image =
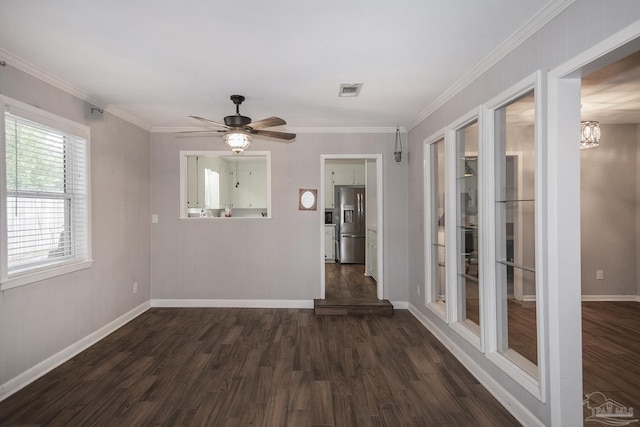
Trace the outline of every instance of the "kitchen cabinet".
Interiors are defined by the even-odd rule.
[[[327,160],[325,163],[325,209],[332,209],[334,206],[334,189],[336,185],[365,185],[365,162],[361,160],[359,161]]]
[[[192,208],[221,209],[226,205],[232,203],[230,189],[230,179],[228,167],[228,162],[218,157],[202,156],[187,156],[187,207]]]
[[[247,160],[237,161],[232,165],[232,181],[231,186],[233,202],[233,208],[250,208],[254,209],[258,208],[263,209],[267,209],[267,176],[266,165],[265,161]]]
[[[181,197],[185,204],[181,208],[181,218],[202,217],[219,218],[226,208],[234,208],[238,210],[231,216],[238,217],[270,217],[269,207],[270,203],[268,198],[269,194],[270,152],[254,152],[246,153],[242,156],[230,155],[226,152],[211,152],[205,151],[199,152],[187,151],[181,153],[181,173],[180,177]]]
[[[336,228],[335,225],[325,225],[324,238],[324,252],[325,262],[335,262],[336,257],[335,250],[335,232]]]
[[[332,209],[334,204],[334,183],[333,172],[326,166],[325,174],[325,178],[324,182],[325,184],[324,189],[325,193],[325,199],[324,203],[325,205],[325,209]]]
[[[204,200],[202,200],[202,206],[200,206],[200,201],[198,192],[199,186],[198,172],[199,158],[201,156],[187,156],[187,208],[193,208],[204,207]]]
[[[367,231],[367,270],[370,276],[374,278],[377,282],[378,278],[377,257],[377,231],[370,227]]]

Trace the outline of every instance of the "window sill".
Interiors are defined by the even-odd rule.
[[[44,270],[19,274],[13,276],[2,280],[0,283],[0,291],[3,291],[21,286],[40,281],[52,278],[91,267],[93,260],[84,260],[48,268]]]

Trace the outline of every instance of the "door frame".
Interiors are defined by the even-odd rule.
[[[320,254],[324,254],[324,225],[325,197],[325,166],[327,160],[342,160],[346,159],[357,160],[374,161],[376,165],[376,172],[377,220],[376,224],[377,234],[377,266],[378,270],[377,291],[377,298],[380,300],[384,299],[384,240],[383,195],[382,154],[322,154],[320,157],[320,187],[318,203],[320,214],[318,216],[320,224],[319,228],[320,242]],[[319,257],[321,264],[320,299],[325,299],[325,261],[323,256]],[[365,187],[369,184],[365,166]]]
[[[581,322],[580,189],[580,151],[576,136],[579,130],[581,94],[581,77],[599,69],[640,49],[640,20],[612,35],[553,69],[548,74],[547,148],[548,170],[547,211],[549,215],[549,232],[547,238],[547,250],[549,263],[546,281],[548,300],[544,302],[548,310],[549,338],[549,393],[551,425],[556,426],[571,424],[582,417],[582,326]],[[566,144],[565,141],[576,141],[576,144]]]

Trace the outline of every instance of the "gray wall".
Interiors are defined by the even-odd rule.
[[[638,216],[637,159],[637,125],[601,125],[602,135],[601,145],[596,148],[581,150],[581,247],[582,269],[582,295],[618,296],[625,295],[637,295],[637,274],[636,270],[638,241],[636,231],[636,220]],[[604,280],[597,280],[595,272],[600,269],[604,271]]]
[[[383,183],[385,256],[384,265],[385,298],[395,301],[407,301],[407,199],[406,162],[397,166],[393,160],[394,134],[298,134],[295,142],[291,144],[253,140],[250,150],[272,151],[272,219],[241,219],[179,220],[179,150],[225,150],[220,138],[177,138],[171,134],[152,134],[151,153],[152,213],[159,215],[159,223],[152,225],[152,299],[307,300],[319,297],[322,260],[320,218],[324,211],[298,211],[298,192],[300,188],[320,188],[320,154],[383,154]]]
[[[625,27],[640,19],[640,2],[633,0],[624,0],[613,2],[602,0],[581,0],[573,3],[549,23],[543,27],[420,123],[409,132],[409,146],[412,159],[423,159],[423,141],[468,112],[498,95],[537,70],[549,71],[558,66]],[[546,425],[551,425],[551,411],[549,403],[543,403],[526,391],[501,370],[487,360],[483,354],[450,328],[437,316],[424,306],[424,300],[416,291],[417,287],[424,288],[425,278],[423,226],[424,197],[423,188],[423,170],[421,161],[414,161],[409,163],[409,229],[411,233],[409,239],[409,302],[433,323],[470,358],[526,408]],[[548,377],[549,372],[543,374]]]
[[[0,292],[0,385],[97,330],[146,301],[150,299],[150,234],[149,133],[108,113],[91,115],[85,102],[11,67],[0,67],[0,93],[74,121],[91,126],[91,149],[92,245],[94,262],[91,268],[50,279]],[[138,282],[138,293],[132,294],[132,283]]]

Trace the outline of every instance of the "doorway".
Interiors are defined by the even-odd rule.
[[[362,272],[359,282],[366,287],[375,288],[374,298],[381,300],[384,294],[384,270],[383,257],[384,247],[382,189],[382,154],[326,154],[321,156],[321,183],[319,203],[323,212],[320,216],[321,253],[325,255],[328,245],[326,235],[331,232],[325,228],[326,211],[331,211],[334,224],[339,228],[339,218],[336,218],[337,211],[334,206],[336,185],[333,178],[326,173],[327,167],[331,162],[348,164],[360,161],[364,166],[364,182],[360,185],[356,185],[360,180],[350,184],[346,182],[345,187],[364,187],[366,196],[366,204],[367,220],[365,230],[365,264],[340,263],[340,246],[335,244],[334,263],[325,261],[325,256],[320,257],[321,267],[321,280],[320,299],[327,299],[327,278],[331,278],[332,284],[338,284],[342,281],[346,286],[336,290],[329,290],[330,296],[337,295],[347,296],[352,295],[362,295],[364,289],[350,288],[351,278],[357,277]],[[336,227],[335,236],[335,241],[340,241],[339,231]]]
[[[640,303],[638,299],[638,259],[636,254],[640,244],[638,216],[638,184],[640,180],[637,171],[640,135],[640,50],[586,75],[581,80],[581,135],[585,141],[580,152],[581,174],[581,267],[583,338],[583,394],[591,397],[583,409],[585,420],[590,414],[590,408],[602,404],[603,396],[625,407],[635,407],[640,399],[640,390],[636,387],[640,376],[640,367],[627,361],[635,359],[640,348]],[[587,138],[590,131],[594,139]]]
[[[583,225],[585,214],[581,207],[583,197],[581,177],[595,171],[580,160],[586,156],[580,149],[580,121],[599,120],[612,110],[612,105],[603,105],[597,119],[588,116],[596,111],[581,91],[583,83],[590,75],[640,50],[640,22],[636,22],[550,72],[549,77],[548,145],[549,165],[547,180],[554,185],[549,202],[555,215],[550,223],[553,233],[549,233],[549,278],[546,290],[549,296],[550,320],[554,342],[550,347],[550,368],[552,372],[566,371],[564,378],[550,376],[550,391],[566,413],[576,411],[573,419],[586,419],[600,403],[597,398],[606,398],[628,406],[628,401],[616,394],[627,378],[635,380],[640,373],[627,370],[635,364],[615,362],[613,356],[629,348],[637,341],[637,331],[633,326],[620,329],[612,323],[606,325],[601,321],[625,319],[629,322],[635,322],[630,314],[623,314],[624,302],[613,302],[622,306],[611,311],[606,307],[610,302],[583,302],[584,299],[604,298],[611,289],[601,285],[597,289],[600,294],[583,297],[583,291],[591,279],[598,280],[600,267],[595,265],[610,255],[603,240],[596,262],[591,262],[584,255],[581,239],[587,237]],[[618,184],[607,178],[595,184],[609,185],[608,191],[614,192]],[[617,96],[613,104],[626,100],[636,92],[626,89],[624,96]],[[631,332],[614,344],[606,341],[618,333]],[[609,204],[606,208],[611,220],[620,210]],[[601,304],[602,312],[598,314],[591,310],[591,304]],[[596,168],[604,168],[605,157],[601,157]],[[638,292],[636,284],[633,304],[638,305]],[[611,380],[617,385],[614,390],[605,380]],[[577,396],[581,397],[581,407],[576,407]],[[635,235],[636,223],[629,233]],[[603,230],[590,227],[592,233]],[[598,153],[592,150],[588,157]],[[635,192],[624,197],[636,196]]]

